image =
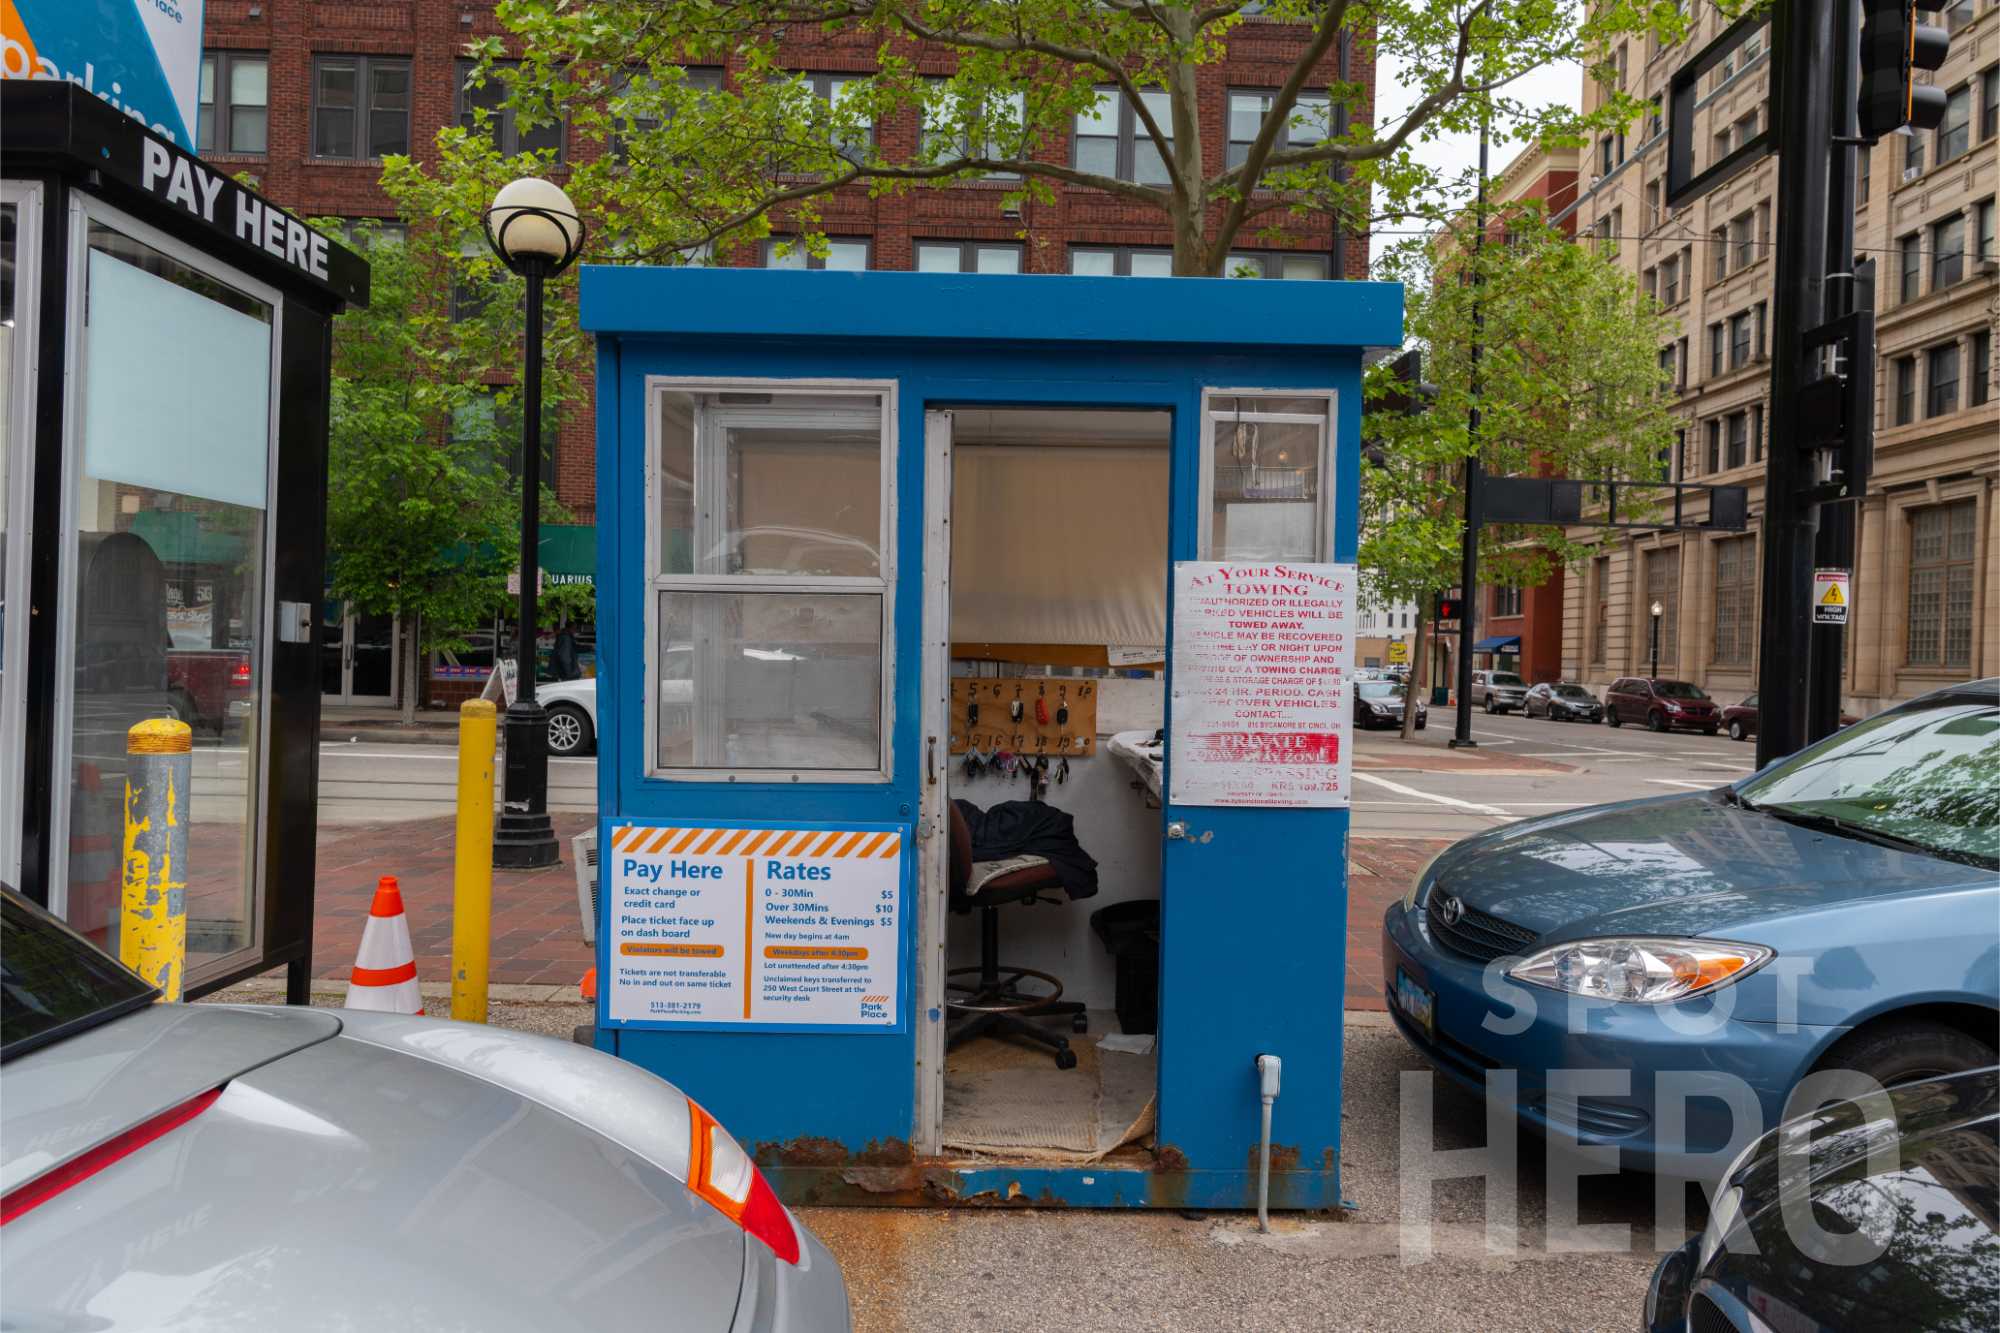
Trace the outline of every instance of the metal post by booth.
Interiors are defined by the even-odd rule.
[[[191,775],[191,728],[183,721],[160,718],[135,724],[128,733],[122,849],[123,894],[119,938],[119,961],[161,990],[163,1000],[180,1001],[185,983],[187,850]]]
[[[552,866],[559,859],[558,847],[547,811],[548,767],[545,711],[535,698],[535,648],[538,596],[544,279],[562,272],[580,253],[585,231],[573,205],[558,186],[536,178],[523,178],[504,186],[483,216],[489,244],[503,264],[526,280],[519,617],[517,636],[517,693],[507,710],[503,807],[493,839],[493,863],[507,868]]]
[[[1477,748],[1471,734],[1472,659],[1476,630],[1478,545],[1483,522],[1482,505],[1483,468],[1480,450],[1481,414],[1480,360],[1483,346],[1484,316],[1479,291],[1483,284],[1482,254],[1487,222],[1488,121],[1482,109],[1475,230],[1472,243],[1474,295],[1472,313],[1473,331],[1469,357],[1469,386],[1471,402],[1468,418],[1468,450],[1465,464],[1464,531],[1461,555],[1461,613],[1455,687],[1456,695],[1454,735],[1448,743],[1451,748]]]
[[[473,699],[462,702],[459,733],[457,809],[454,863],[451,1018],[464,1022],[486,1022],[490,952],[494,817],[493,801],[496,709],[489,700]]]

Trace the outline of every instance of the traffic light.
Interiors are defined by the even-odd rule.
[[[1864,0],[1864,23],[1861,41],[1861,76],[1858,103],[1859,126],[1862,137],[1873,141],[1906,125],[1921,129],[1934,129],[1943,121],[1948,96],[1943,89],[1916,84],[1917,70],[1933,71],[1942,66],[1949,51],[1950,37],[1944,26],[1918,23],[1918,14],[1942,10],[1949,0]]]
[[[1463,608],[1463,599],[1458,596],[1444,595],[1437,598],[1435,621],[1457,621],[1461,619]]]

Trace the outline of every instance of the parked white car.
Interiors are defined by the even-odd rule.
[[[547,712],[547,747],[550,755],[556,757],[574,757],[593,753],[596,745],[596,678],[584,678],[571,681],[537,683],[535,696]]]

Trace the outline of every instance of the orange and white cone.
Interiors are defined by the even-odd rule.
[[[417,1015],[424,1013],[409,928],[396,878],[384,875],[379,881],[357,955],[345,1004],[350,1009]]]

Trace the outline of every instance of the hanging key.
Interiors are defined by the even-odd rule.
[[[1056,722],[1059,727],[1066,727],[1069,719],[1069,707],[1067,701],[1067,693],[1066,686],[1062,686],[1059,692],[1058,704],[1055,716]]]
[[[968,729],[977,726],[979,717],[979,705],[976,698],[967,703],[967,721]]]
[[[1025,709],[1024,701],[1021,696],[1021,686],[1017,685],[1015,689],[1015,698],[1010,702],[1009,709],[1010,719],[1017,723],[1023,720]]]
[[[1070,762],[1067,756],[1061,758],[1057,767],[1055,779],[1058,785],[1065,784],[1070,771]]]

